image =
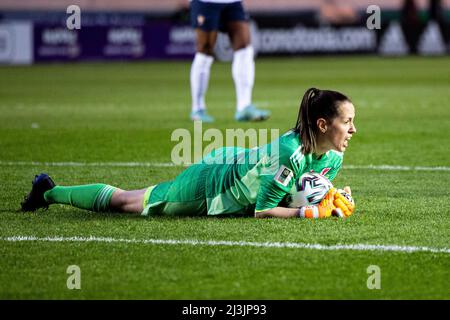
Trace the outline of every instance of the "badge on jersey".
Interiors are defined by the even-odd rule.
[[[280,184],[286,187],[289,183],[293,177],[293,173],[290,169],[283,165],[282,165],[276,174],[274,178],[275,181]]]
[[[202,26],[205,21],[205,16],[201,15],[198,15],[197,18],[197,22],[199,26]]]

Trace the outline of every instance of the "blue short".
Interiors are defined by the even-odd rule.
[[[245,12],[241,1],[230,3],[216,3],[202,2],[198,0],[191,0],[190,10],[191,24],[193,28],[199,28],[204,31],[218,31],[227,32],[227,23],[233,21],[248,21],[248,16]]]

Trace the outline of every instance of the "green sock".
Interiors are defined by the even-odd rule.
[[[45,200],[49,203],[67,204],[79,208],[97,212],[106,212],[109,210],[109,206],[112,195],[116,188],[105,184],[89,184],[91,185],[67,186],[56,186],[52,189],[45,192],[44,195]]]

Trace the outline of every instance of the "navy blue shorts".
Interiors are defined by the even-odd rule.
[[[191,24],[193,28],[199,28],[204,31],[218,31],[227,32],[227,22],[236,21],[248,21],[248,16],[245,12],[241,1],[230,3],[215,3],[203,2],[196,0],[191,0],[190,10]]]

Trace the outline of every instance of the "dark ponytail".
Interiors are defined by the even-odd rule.
[[[315,88],[310,88],[305,93],[301,102],[297,120],[294,130],[299,133],[302,144],[302,151],[304,155],[315,151],[317,144],[317,136],[319,128],[317,126],[317,120],[320,118],[324,118],[327,122],[331,122],[334,118],[338,116],[338,111],[339,103],[346,101],[351,101],[348,97],[339,92],[328,90],[322,90]]]

